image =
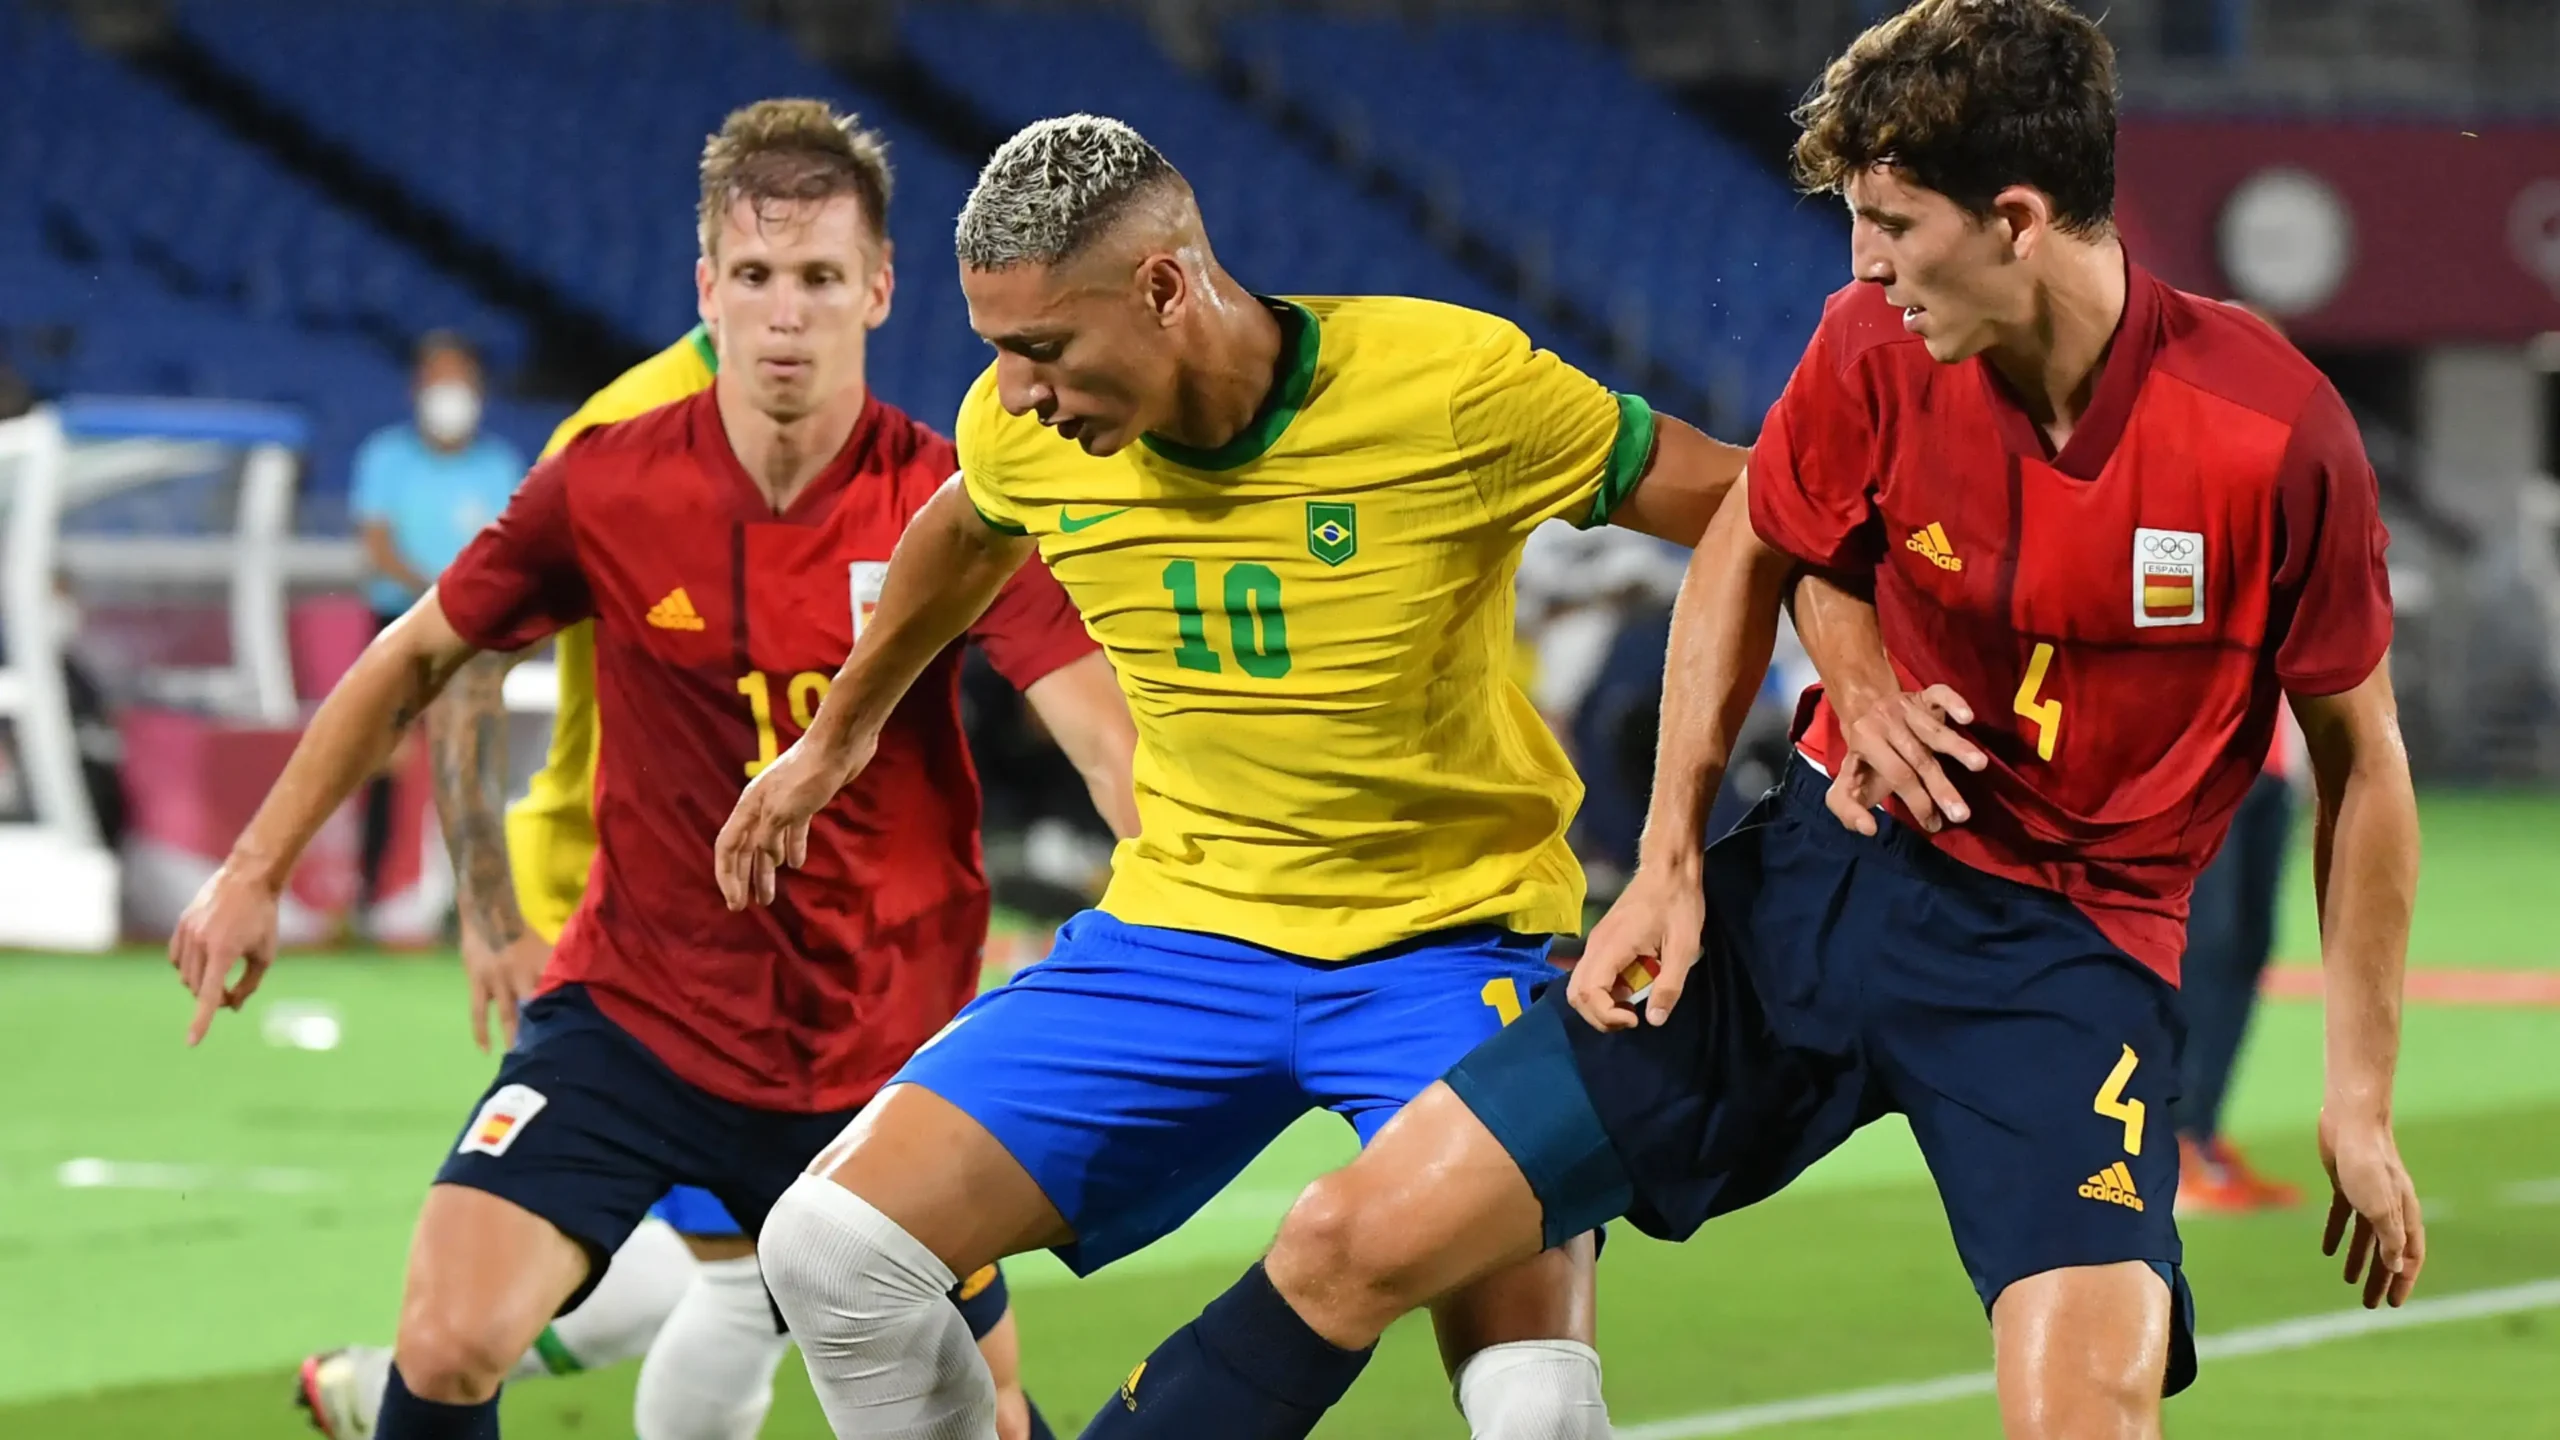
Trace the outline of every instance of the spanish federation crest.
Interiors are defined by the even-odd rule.
[[[2205,538],[2202,533],[2141,527],[2135,530],[2132,575],[2132,619],[2137,628],[2202,624],[2205,617]]]
[[[1311,553],[1330,566],[1338,566],[1353,556],[1357,547],[1356,506],[1346,502],[1309,502],[1307,506],[1308,544]]]

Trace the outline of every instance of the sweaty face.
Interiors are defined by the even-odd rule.
[[[1010,414],[1030,414],[1092,455],[1109,456],[1133,442],[1172,409],[1176,373],[1173,338],[1133,270],[1104,258],[1051,267],[1019,265],[997,270],[961,269],[973,329],[995,348],[999,400]]]
[[[1877,165],[1852,178],[1845,189],[1852,214],[1852,265],[1856,280],[1882,285],[1888,302],[1903,309],[1905,329],[1921,337],[1933,358],[1944,363],[1968,358],[1990,347],[2002,327],[2025,318],[2033,291],[2012,245],[2006,221],[1974,216],[1941,193],[1918,186],[1890,166]]]
[[[733,376],[757,410],[784,423],[808,415],[863,378],[867,333],[887,319],[894,281],[883,245],[873,239],[856,197],[838,196],[819,201],[780,202],[740,199],[727,214],[712,254],[697,261],[699,312],[712,331],[723,377]]]

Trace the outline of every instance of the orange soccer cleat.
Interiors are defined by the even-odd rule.
[[[2300,1203],[2302,1193],[2297,1186],[2257,1174],[2232,1144],[2219,1136],[2202,1142],[2181,1135],[2181,1171],[2176,1206],[2180,1213],[2245,1213],[2261,1210],[2290,1208]]]

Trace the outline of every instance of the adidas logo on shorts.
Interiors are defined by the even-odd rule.
[[[2079,1196],[2123,1206],[2139,1213],[2145,1209],[2144,1201],[2137,1194],[2132,1177],[2122,1161],[2118,1162],[2092,1176],[2078,1187]]]

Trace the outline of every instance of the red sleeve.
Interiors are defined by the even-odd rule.
[[[2388,536],[2378,514],[2378,486],[2353,420],[2334,388],[2322,381],[2294,425],[2280,475],[2277,494],[2279,549],[2274,586],[2281,628],[2275,665],[2280,683],[2290,693],[2325,696],[2350,689],[2370,676],[2386,655],[2392,638],[2393,614],[2385,554]]]
[[[1844,374],[1832,340],[1833,325],[1827,316],[1767,418],[1753,449],[1748,470],[1749,509],[1754,529],[1765,543],[1819,569],[1870,570],[1881,557],[1880,525],[1873,502],[1873,427],[1866,402]]]
[[[981,647],[989,661],[1017,691],[1024,691],[1059,668],[1099,649],[1063,590],[1036,554],[1012,577],[970,631],[970,638]]]
[[[475,536],[437,580],[436,589],[446,617],[462,640],[482,650],[509,651],[521,649],[593,614],[592,597],[576,553],[567,490],[568,451],[534,467],[500,516]]]

